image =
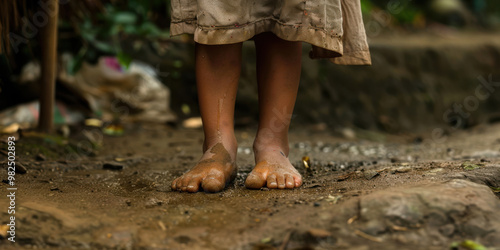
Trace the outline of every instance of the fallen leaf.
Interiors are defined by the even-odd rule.
[[[453,242],[450,246],[451,249],[457,249],[460,247],[470,250],[484,250],[488,249],[481,244],[471,240],[465,240],[461,242]]]
[[[309,169],[311,165],[310,162],[310,158],[308,156],[304,156],[302,159],[303,164],[306,169]]]
[[[474,164],[469,162],[466,162],[462,163],[461,167],[466,170],[472,170],[482,167],[484,167],[484,164]]]

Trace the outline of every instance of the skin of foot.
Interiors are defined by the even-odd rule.
[[[300,174],[293,166],[290,162],[287,156],[281,148],[276,146],[261,147],[257,150],[254,149],[256,158],[256,165],[245,181],[245,186],[250,189],[259,189],[263,187],[267,187],[273,189],[291,189],[300,187],[302,184],[302,178]]]
[[[202,190],[210,193],[222,191],[228,183],[235,179],[237,168],[235,163],[236,147],[230,147],[234,148],[232,156],[224,146],[223,143],[220,142],[207,149],[198,163],[189,171],[173,181],[171,187],[173,191],[190,192],[197,192]]]

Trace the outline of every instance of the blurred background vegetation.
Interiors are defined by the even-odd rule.
[[[171,103],[172,109],[182,117],[188,117],[197,114],[195,81],[193,65],[193,41],[189,35],[171,38],[169,33],[170,17],[170,0],[129,0],[125,1],[111,0],[83,0],[73,1],[61,6],[59,30],[59,54],[70,54],[72,59],[65,67],[70,74],[75,73],[81,66],[83,62],[95,63],[101,56],[116,56],[122,66],[126,68],[132,60],[140,60],[156,68],[161,79],[173,92]],[[500,0],[361,0],[363,15],[369,41],[390,37],[420,34],[431,34],[437,36],[459,33],[495,33],[500,31]],[[26,46],[21,47],[19,53],[7,55],[0,53],[0,86],[4,91],[0,91],[0,110],[30,100],[36,99],[36,94],[21,96],[5,95],[4,93],[20,92],[19,87],[12,83],[20,73],[21,67],[39,55],[38,40],[33,40]],[[244,78],[252,73],[252,68],[244,65],[253,62],[252,55],[244,51],[247,62],[244,62],[242,75],[243,89],[251,84],[245,84],[252,77]],[[238,110],[248,113],[257,113],[253,105],[240,105]],[[314,76],[317,82],[322,80],[331,69],[324,66],[319,73],[325,76]],[[239,97],[242,102],[255,103],[255,99],[245,100],[249,95],[244,95]],[[28,9],[37,7],[32,2]],[[347,72],[341,66],[340,71]]]
[[[170,0],[151,0],[147,1],[135,0],[122,1],[114,0],[83,0],[81,1],[72,1],[68,4],[62,5],[60,27],[60,50],[75,55],[74,61],[71,65],[70,72],[75,72],[83,61],[95,62],[100,55],[116,55],[125,67],[130,62],[133,51],[125,51],[122,41],[130,39],[147,41],[153,44],[146,44],[136,41],[132,49],[139,49],[143,46],[153,46],[159,49],[158,43],[169,39],[170,11]],[[459,30],[481,30],[486,31],[499,30],[500,24],[500,1],[495,0],[361,0],[362,10],[367,28],[368,36],[383,33],[424,31],[429,28],[442,27]],[[24,56],[16,55],[15,59],[20,64],[36,52],[36,41],[32,41],[29,46],[23,48]],[[36,8],[35,4],[28,1],[28,8]],[[370,25],[371,21],[377,22],[377,28]],[[1,61],[6,62],[4,55]],[[376,28],[376,32],[373,32],[372,28]],[[17,66],[13,64],[4,66]]]

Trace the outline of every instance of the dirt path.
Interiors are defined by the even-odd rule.
[[[465,132],[457,132],[443,143],[430,143],[426,136],[388,136],[361,131],[357,133],[358,139],[348,140],[311,129],[293,130],[291,136],[291,159],[306,179],[303,187],[296,190],[268,190],[252,191],[244,188],[243,183],[252,166],[253,156],[250,151],[254,129],[239,129],[237,135],[240,145],[238,162],[240,169],[236,180],[225,191],[215,194],[198,193],[188,194],[170,191],[170,182],[193,165],[200,156],[201,131],[181,130],[150,125],[128,126],[126,135],[121,137],[103,137],[102,148],[87,155],[88,137],[84,139],[81,130],[67,145],[55,138],[41,139],[34,135],[26,135],[16,143],[17,161],[25,166],[29,172],[16,175],[16,244],[4,238],[0,243],[3,249],[37,248],[140,249],[420,249],[445,249],[454,243],[466,245],[476,243],[489,247],[500,247],[500,201],[498,197],[500,185],[500,125],[479,127]],[[8,185],[2,181],[0,207],[2,224],[8,223],[8,201],[5,197]],[[310,158],[310,169],[305,169],[302,159],[305,155]],[[100,133],[94,133],[95,142],[99,142]],[[0,179],[7,180],[7,174],[3,170]],[[78,151],[68,154],[68,147]],[[8,160],[2,155],[1,162]]]

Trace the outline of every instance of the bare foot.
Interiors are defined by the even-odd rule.
[[[258,189],[265,186],[269,188],[290,189],[296,188],[302,186],[302,178],[299,172],[293,167],[288,158],[279,147],[266,147],[255,150],[257,164],[253,170],[246,179],[245,184],[246,187],[252,189]]]
[[[227,184],[235,178],[236,172],[235,155],[232,157],[223,145],[222,143],[217,143],[212,147],[205,151],[205,152],[201,159],[194,168],[173,181],[171,186],[172,190],[192,192],[196,192],[203,190],[206,192],[218,192],[223,190]]]

